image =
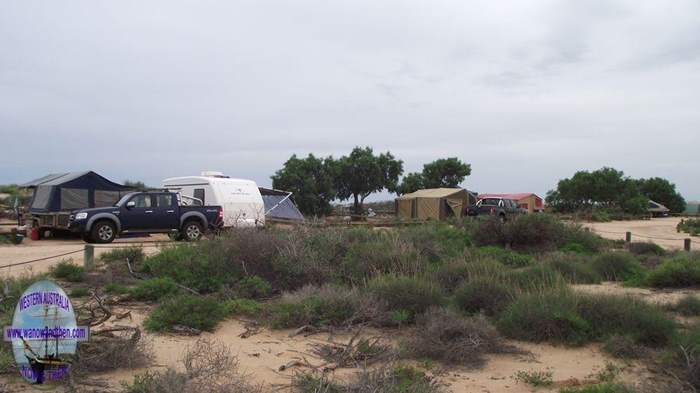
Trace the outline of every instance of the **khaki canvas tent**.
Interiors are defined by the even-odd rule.
[[[470,205],[476,202],[476,197],[467,190],[459,188],[436,188],[419,190],[396,198],[395,203],[396,213],[399,218],[410,219],[432,219],[441,220],[450,217],[463,217],[466,213],[466,208]]]

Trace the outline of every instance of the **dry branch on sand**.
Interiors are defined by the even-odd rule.
[[[362,330],[358,330],[347,343],[336,343],[334,342],[314,344],[312,351],[313,354],[333,364],[337,367],[358,367],[365,366],[384,359],[391,357],[393,353],[390,345],[385,343],[383,339],[379,337],[365,338],[359,338]]]

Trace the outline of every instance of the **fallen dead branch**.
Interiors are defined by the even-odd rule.
[[[356,367],[365,366],[378,361],[392,356],[391,345],[385,343],[383,339],[379,337],[367,338],[360,338],[361,332],[359,329],[347,343],[333,343],[335,342],[314,344],[312,353],[328,362],[333,364],[337,367]]]

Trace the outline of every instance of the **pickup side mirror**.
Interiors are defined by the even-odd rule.
[[[136,205],[135,201],[129,201],[128,203],[127,201],[126,208],[129,209],[134,208]]]

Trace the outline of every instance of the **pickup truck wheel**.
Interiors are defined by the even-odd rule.
[[[88,233],[82,233],[81,236],[82,240],[87,243],[94,243],[94,242],[90,234]]]
[[[505,214],[500,214],[499,216],[499,220],[501,223],[505,223],[506,222],[506,218]]]
[[[203,229],[201,224],[197,221],[188,221],[183,225],[183,229],[181,232],[183,233],[185,240],[190,241],[195,241],[201,238],[203,234]]]
[[[184,239],[182,233],[178,231],[179,232],[172,232],[168,234],[168,236],[171,240],[176,241],[180,241]]]
[[[91,236],[94,241],[98,243],[111,243],[116,237],[116,229],[114,224],[109,221],[99,221],[92,226],[91,232]]]

